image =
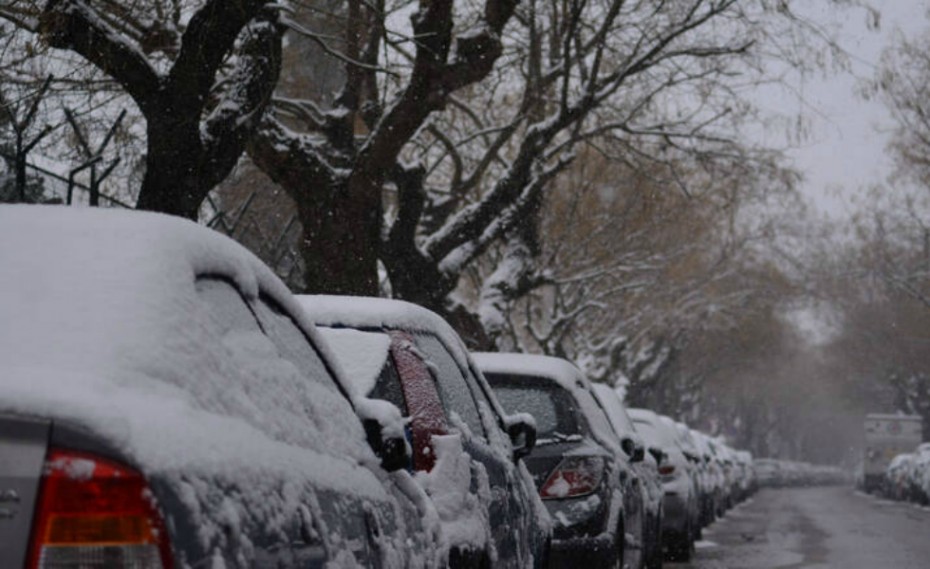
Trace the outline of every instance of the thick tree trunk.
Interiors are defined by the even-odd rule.
[[[302,199],[298,205],[303,231],[303,239],[300,245],[300,253],[305,264],[304,279],[306,291],[312,293],[377,296],[379,292],[378,268],[377,264],[382,211],[380,191],[363,188],[364,184],[370,184],[376,181],[357,179],[354,183],[350,180],[341,179],[336,181],[324,192],[304,192],[306,197],[315,196],[320,200]]]
[[[166,111],[150,114],[147,123],[147,142],[146,169],[137,202],[137,209],[161,212],[197,220],[200,205],[206,193],[199,183],[202,178],[200,161],[203,153],[199,130],[199,116],[196,121],[182,120]]]

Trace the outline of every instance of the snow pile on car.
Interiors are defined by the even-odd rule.
[[[887,468],[882,487],[882,491],[885,496],[896,500],[909,501],[925,506],[930,505],[930,443],[922,443],[913,452],[896,455]]]

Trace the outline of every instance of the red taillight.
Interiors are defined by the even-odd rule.
[[[658,471],[659,474],[665,476],[669,476],[675,473],[675,466],[673,465],[668,464],[659,466]]]
[[[540,496],[544,499],[555,499],[580,496],[594,492],[600,484],[603,477],[605,467],[603,458],[598,457],[566,457],[549,476],[540,490]]]
[[[85,453],[52,448],[46,460],[32,533],[28,569],[53,568],[95,569],[99,568],[173,569],[167,533],[151,492],[142,474],[124,465]]]

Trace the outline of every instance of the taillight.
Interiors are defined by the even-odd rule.
[[[675,466],[670,464],[666,464],[658,467],[658,472],[660,475],[667,476],[673,475],[675,472]]]
[[[43,475],[33,528],[28,569],[53,568],[95,569],[100,568],[171,569],[173,565],[167,533],[150,489],[142,474],[127,466],[89,454],[53,448],[48,454]]]
[[[540,496],[544,499],[555,499],[580,496],[594,492],[600,484],[604,474],[605,466],[604,460],[599,457],[566,457],[549,476],[540,490]]]

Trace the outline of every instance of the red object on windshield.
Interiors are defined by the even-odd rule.
[[[448,434],[446,416],[433,378],[426,363],[421,358],[415,347],[413,337],[408,333],[400,331],[391,331],[391,353],[399,376],[410,420],[415,470],[430,471],[435,464],[436,458],[432,443],[432,436]]]

